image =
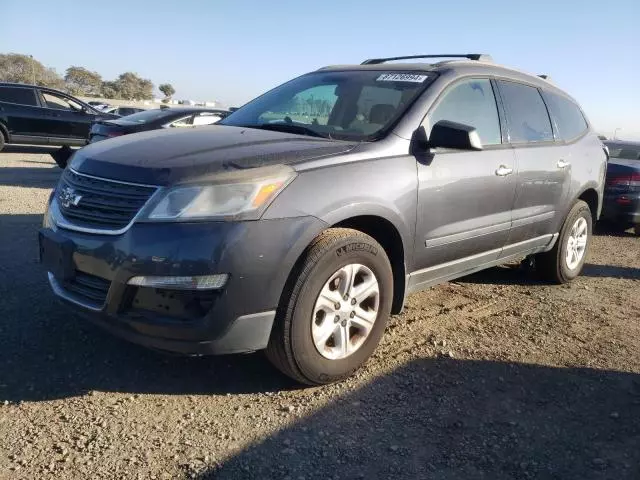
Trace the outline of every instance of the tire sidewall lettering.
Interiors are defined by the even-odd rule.
[[[355,252],[366,252],[371,254],[377,257],[378,250],[375,246],[362,242],[351,243],[338,247],[335,252],[337,257],[342,257],[350,253]]]

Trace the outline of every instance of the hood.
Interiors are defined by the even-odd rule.
[[[290,165],[318,158],[347,152],[355,147],[357,143],[304,136],[286,133],[232,126],[204,126],[206,127],[149,131],[120,137],[91,144],[76,152],[70,166],[80,173],[136,183],[164,186],[205,177],[213,174],[280,164]]]

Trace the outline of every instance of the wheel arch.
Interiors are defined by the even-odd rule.
[[[406,273],[405,250],[401,235],[395,226],[388,220],[382,217],[373,215],[362,215],[345,219],[331,226],[333,227],[350,228],[362,232],[372,237],[383,247],[391,264],[393,275],[394,292],[391,313],[396,314],[401,312],[403,308],[406,288]]]
[[[392,214],[382,213],[379,208],[374,214],[373,209],[349,208],[345,210],[335,211],[321,219],[325,227],[311,235],[306,235],[306,245],[298,254],[287,276],[286,285],[290,283],[295,276],[301,261],[310,244],[323,231],[330,228],[350,228],[366,234],[375,239],[383,248],[388,257],[392,267],[394,286],[394,290],[392,306],[392,314],[400,313],[403,307],[406,293],[406,279],[408,264],[408,246],[413,245],[409,241],[411,233],[404,228],[402,222]]]
[[[592,216],[593,224],[594,226],[599,217],[601,201],[598,192],[594,186],[589,186],[582,191],[575,199],[570,206],[571,207],[576,201],[581,200],[585,202],[589,206]]]

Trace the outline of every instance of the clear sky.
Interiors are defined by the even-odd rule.
[[[237,106],[272,87],[302,73],[330,64],[355,63],[371,57],[426,53],[490,53],[497,62],[537,74],[550,74],[554,82],[577,98],[598,130],[610,136],[617,127],[619,138],[640,138],[640,0],[540,0],[523,2],[515,0],[456,1],[358,0],[285,1],[271,0],[187,0],[177,1],[111,0],[107,2],[60,0],[0,0],[0,51],[29,54],[62,74],[69,65],[83,66],[98,72],[108,80],[125,71],[133,71],[157,84],[169,82],[177,89],[176,98],[222,101],[229,106]]]

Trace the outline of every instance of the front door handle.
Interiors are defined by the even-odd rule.
[[[509,175],[513,173],[513,169],[508,167],[504,165],[501,165],[494,173],[498,176],[505,176]]]
[[[569,166],[570,164],[570,162],[560,159],[559,161],[558,159],[557,166],[558,168],[563,169]]]

